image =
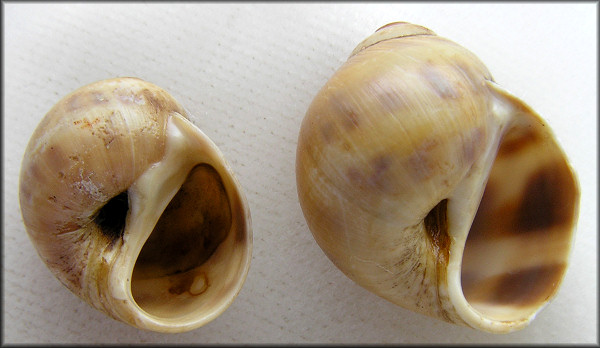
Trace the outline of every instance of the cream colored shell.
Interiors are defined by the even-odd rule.
[[[421,26],[400,22],[384,26],[360,44],[314,98],[302,123],[298,139],[296,168],[298,196],[309,228],[318,244],[337,267],[357,283],[385,299],[411,310],[450,322],[496,333],[513,331],[525,327],[557,292],[566,268],[579,201],[579,188],[571,168],[547,125],[533,110],[496,84],[485,66],[471,52]]]
[[[165,332],[181,332],[197,328],[214,319],[228,307],[241,289],[249,268],[252,246],[251,220],[245,197],[231,169],[214,143],[187,119],[185,109],[163,89],[137,78],[117,78],[96,82],[78,89],[60,100],[46,115],[33,133],[23,159],[20,176],[20,205],[26,229],[41,258],[64,285],[89,304],[114,318],[143,329]]]

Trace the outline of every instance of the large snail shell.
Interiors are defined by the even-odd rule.
[[[318,244],[337,267],[358,284],[398,305],[440,319],[491,332],[507,332],[525,327],[557,292],[566,267],[579,205],[579,188],[569,164],[547,125],[530,108],[494,83],[488,70],[471,52],[423,27],[407,23],[393,23],[381,28],[357,47],[347,61],[331,78],[313,100],[302,123],[298,141],[296,169],[298,195],[309,228]]]
[[[165,332],[179,332],[194,329],[214,319],[228,307],[241,289],[249,269],[252,245],[251,220],[245,197],[231,169],[214,143],[186,118],[186,112],[167,92],[152,84],[135,78],[116,78],[93,83],[76,90],[59,101],[47,114],[34,132],[24,155],[20,176],[20,205],[26,229],[40,256],[57,278],[74,293],[93,306],[114,318],[143,329]]]

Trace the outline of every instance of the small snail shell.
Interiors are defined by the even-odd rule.
[[[486,67],[469,51],[421,26],[403,22],[386,25],[362,42],[319,92],[307,111],[299,133],[296,163],[297,187],[300,203],[309,228],[318,244],[337,267],[358,284],[395,304],[442,320],[496,333],[513,331],[525,327],[557,292],[566,267],[579,204],[579,188],[572,170],[549,128],[533,110],[494,83]]]
[[[23,159],[20,176],[20,205],[27,232],[42,259],[57,278],[74,293],[94,307],[114,318],[139,328],[162,332],[181,332],[197,328],[214,319],[231,304],[244,283],[250,265],[252,244],[251,220],[245,196],[231,169],[214,143],[188,120],[183,107],[165,91],[150,83],[134,78],[117,78],[96,82],[78,89],[63,98],[47,113],[32,135]]]

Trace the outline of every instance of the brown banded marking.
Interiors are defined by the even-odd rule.
[[[539,233],[568,233],[575,217],[573,207],[576,202],[576,188],[571,180],[572,175],[565,162],[556,162],[540,168],[535,172],[529,174],[522,189],[522,194],[504,200],[499,191],[503,189],[505,185],[511,185],[511,178],[505,178],[506,182],[500,182],[496,180],[488,182],[478,210],[469,233],[469,240],[481,238],[499,238],[516,234]]]
[[[573,207],[575,199],[575,189],[574,185],[569,185],[571,178],[571,174],[564,162],[559,162],[542,168],[530,176],[525,190],[516,210],[517,213],[513,221],[514,230],[520,233],[535,231],[540,231],[549,230],[556,226],[569,226],[574,217],[574,211]]]
[[[462,278],[464,294],[471,304],[482,303],[486,303],[494,305],[506,305],[527,307],[535,305],[546,300],[553,295],[557,288],[555,285],[563,276],[566,266],[565,264],[551,264],[549,265],[541,265],[522,269],[511,272],[504,273],[491,277],[481,278],[474,274],[465,273]]]
[[[515,127],[507,132],[507,134],[503,137],[502,142],[497,154],[498,157],[510,156],[518,153],[528,146],[538,145],[543,139],[540,134],[531,127]]]

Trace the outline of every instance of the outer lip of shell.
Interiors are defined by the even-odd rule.
[[[130,189],[133,208],[128,219],[128,226],[124,236],[125,243],[108,276],[108,308],[112,315],[140,328],[163,332],[185,332],[199,327],[214,319],[227,309],[239,292],[245,280],[251,260],[252,238],[250,213],[238,181],[231,173],[231,169],[214,143],[192,124],[175,112],[170,118],[167,128],[167,150],[164,158],[139,177]],[[192,300],[187,306],[196,306],[196,309],[184,310],[179,315],[166,318],[157,316],[147,311],[137,303],[131,291],[132,273],[137,257],[150,234],[160,215],[181,186],[191,168],[198,163],[205,163],[214,167],[223,179],[231,206],[232,214],[232,225],[227,237],[209,259],[197,269],[197,275],[189,287],[197,287],[202,296]],[[190,147],[199,151],[188,151]]]

